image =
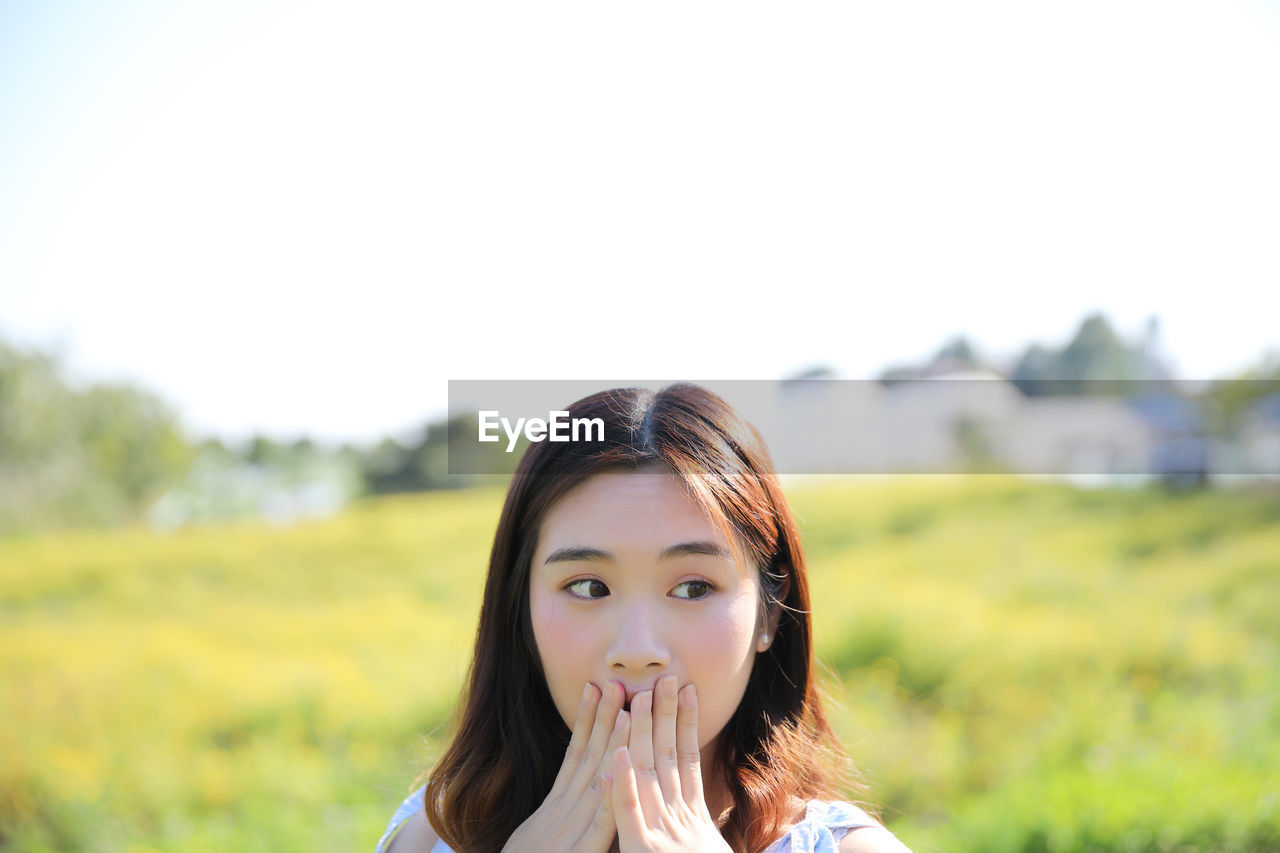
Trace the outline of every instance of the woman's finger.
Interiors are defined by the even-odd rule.
[[[625,698],[625,692],[618,682],[609,682],[604,685],[601,698],[596,707],[595,716],[585,752],[567,786],[565,795],[571,801],[577,801],[596,775],[602,759],[606,754],[607,747],[617,715]]]
[[[681,791],[686,803],[695,810],[706,809],[702,785],[701,756],[697,727],[698,713],[696,690],[693,684],[688,684],[679,691],[678,712],[676,727],[676,741]]]
[[[630,714],[624,710],[619,710],[615,724],[606,753],[602,758],[598,772],[603,775],[608,775],[614,752],[619,748],[628,745],[630,734]]]
[[[616,826],[620,847],[624,849],[645,849],[644,837],[646,833],[645,817],[641,806],[633,767],[627,747],[623,747],[614,752],[612,779],[610,783],[613,815]],[[632,703],[633,717],[635,710],[635,699]]]
[[[614,753],[618,748],[626,745],[629,735],[629,716],[626,711],[618,711],[609,744],[593,779],[571,811],[563,820],[568,835],[572,836],[576,833],[589,831],[588,822],[599,818],[598,810],[600,802],[609,796],[604,783],[605,778],[610,772]]]
[[[681,783],[677,760],[677,680],[675,676],[666,676],[659,680],[655,688],[653,703],[653,750],[656,773],[663,801],[668,804],[674,804],[681,799]]]
[[[631,734],[628,753],[629,761],[633,768],[636,786],[643,811],[649,823],[654,823],[664,807],[664,803],[655,765],[653,734],[653,690],[637,693],[631,702]]]
[[[594,812],[586,831],[575,846],[575,851],[598,851],[605,853],[611,846],[616,834],[616,826],[613,814],[612,785],[612,776],[601,776],[603,794]]]
[[[595,717],[597,704],[601,697],[600,690],[589,682],[585,685],[580,701],[569,744],[566,750],[565,756],[553,785],[549,796],[559,795],[565,788],[573,777],[585,754],[586,747]]]

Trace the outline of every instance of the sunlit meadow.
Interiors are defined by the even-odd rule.
[[[787,485],[808,546],[818,646],[835,724],[886,821],[915,851],[1280,851],[1280,498],[1276,494],[1093,489],[976,477],[812,480]],[[468,654],[501,491],[480,490],[369,500],[332,519],[285,528],[244,524],[158,534],[142,529],[60,534],[0,541],[0,847],[17,851],[371,851],[391,812],[440,748]]]

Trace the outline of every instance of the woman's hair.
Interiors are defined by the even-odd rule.
[[[605,440],[531,443],[511,481],[493,545],[472,662],[453,741],[430,775],[425,798],[428,819],[441,838],[459,853],[499,851],[511,835],[545,799],[561,766],[570,736],[548,690],[534,638],[529,601],[531,561],[547,509],[570,490],[601,471],[664,467],[682,480],[693,497],[733,542],[741,542],[758,573],[765,603],[781,610],[774,639],[765,652],[757,654],[743,699],[722,732],[716,758],[733,799],[722,833],[735,852],[759,851],[772,842],[791,818],[794,800],[838,796],[856,784],[823,713],[816,689],[805,565],[796,528],[759,434],[720,397],[696,385],[676,384],[657,392],[628,388],[595,393],[569,407],[569,417],[603,420]]]

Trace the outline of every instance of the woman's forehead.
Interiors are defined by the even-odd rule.
[[[608,471],[593,476],[571,490],[552,505],[542,521],[535,561],[542,562],[555,549],[573,547],[623,550],[637,555],[661,553],[682,545],[712,545],[733,560],[735,552],[742,553],[740,537],[725,538],[725,525],[712,518],[693,496],[680,478],[666,470],[635,472]],[[697,553],[698,548],[687,548],[686,553]]]
[[[544,517],[542,527],[543,537],[565,535],[588,534],[620,536],[660,532],[693,531],[722,538],[716,524],[692,496],[682,481],[673,474],[658,471],[626,472],[609,471],[595,475],[572,489],[552,505]]]

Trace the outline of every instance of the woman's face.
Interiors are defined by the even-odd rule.
[[[740,570],[722,533],[686,492],[681,480],[667,472],[601,472],[573,489],[552,506],[544,519],[531,569],[530,604],[534,636],[551,695],[565,723],[572,727],[585,682],[602,687],[610,680],[622,683],[628,704],[637,692],[653,688],[661,676],[676,675],[679,686],[695,684],[699,711],[698,731],[706,767],[709,747],[733,714],[745,691],[755,656],[764,646],[758,573]]]

